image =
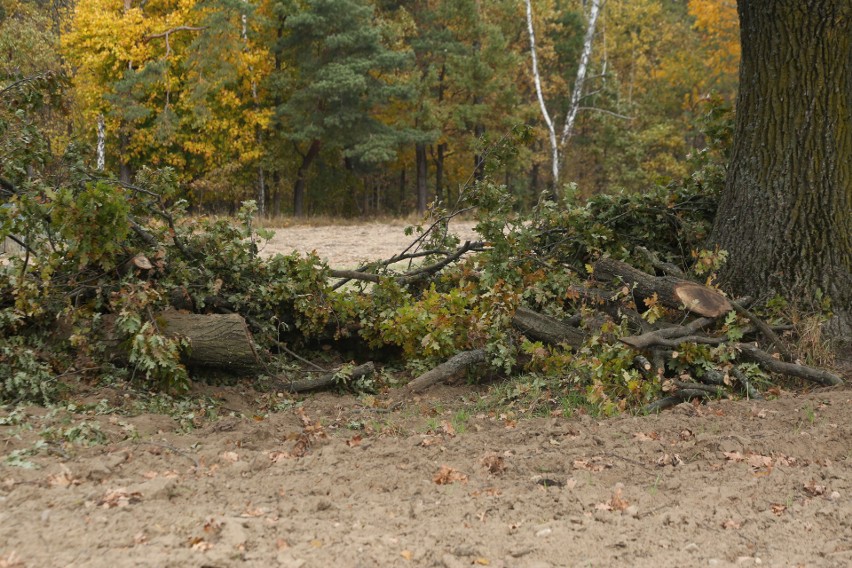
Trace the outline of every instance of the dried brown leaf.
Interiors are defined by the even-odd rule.
[[[428,436],[425,436],[421,441],[419,445],[423,447],[429,447],[440,443],[440,440],[436,438]]]
[[[813,496],[819,496],[825,494],[827,488],[823,485],[817,484],[815,480],[811,479],[809,482],[805,483],[803,488],[808,495]]]
[[[221,452],[220,456],[222,459],[224,461],[232,463],[239,461],[239,455],[235,452],[231,451]]]
[[[440,485],[445,485],[457,482],[467,483],[468,479],[467,475],[458,471],[453,468],[443,464],[433,477],[433,482]]]
[[[350,447],[355,447],[360,446],[360,445],[362,441],[362,436],[360,435],[355,435],[350,439],[346,441],[346,445]]]
[[[110,508],[123,507],[140,502],[142,498],[142,494],[139,492],[130,492],[125,488],[119,488],[109,491],[97,502],[98,506],[105,508]]]
[[[622,493],[623,487],[621,484],[617,484],[613,495],[609,502],[609,503],[613,510],[623,511],[628,508],[630,504],[627,500],[623,498]]]
[[[445,420],[441,424],[441,431],[447,435],[451,437],[456,436],[456,431],[454,427],[450,422]]]
[[[633,434],[633,439],[640,442],[659,441],[659,434],[653,431],[648,433],[638,432]]]
[[[481,462],[484,467],[488,469],[489,473],[496,475],[502,474],[507,468],[504,458],[502,456],[495,454],[488,454],[482,458]]]

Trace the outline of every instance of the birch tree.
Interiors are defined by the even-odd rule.
[[[586,77],[591,56],[596,25],[601,6],[601,0],[592,0],[579,64],[572,91],[571,99],[561,132],[557,138],[556,124],[548,110],[543,91],[537,56],[532,6],[531,0],[525,0],[533,78],[537,96],[543,119],[547,128],[551,152],[551,173],[553,190],[557,191],[560,175],[562,156],[565,147],[572,136],[577,115],[580,109]]]

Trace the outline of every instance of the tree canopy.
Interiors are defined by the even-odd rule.
[[[547,136],[536,101],[522,1],[420,0],[399,3],[374,0],[232,0],[168,2],[98,0],[65,4],[53,11],[37,3],[3,0],[5,43],[27,42],[29,56],[12,48],[6,66],[8,80],[47,69],[45,58],[66,62],[71,85],[66,123],[57,126],[59,143],[68,133],[92,146],[81,157],[94,163],[99,121],[104,122],[106,170],[128,181],[145,165],[175,167],[183,196],[196,206],[233,211],[246,198],[261,198],[261,212],[292,213],[299,202],[303,213],[406,213],[436,198],[449,202],[474,169],[480,177],[489,145],[519,127],[531,126],[531,137],[518,147],[517,160],[501,161],[502,179],[528,207],[550,183],[546,155]],[[565,180],[574,180],[584,195],[612,189],[640,190],[655,182],[686,176],[685,159],[708,147],[698,124],[710,101],[734,101],[738,44],[736,12],[718,3],[692,0],[685,5],[654,0],[620,0],[603,3],[592,41],[587,80],[581,88],[575,132],[563,158]],[[532,4],[545,98],[560,117],[567,112],[589,15],[578,0],[534,0]]]

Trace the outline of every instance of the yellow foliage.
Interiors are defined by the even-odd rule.
[[[707,55],[707,66],[717,75],[737,75],[740,57],[739,24],[735,0],[689,0],[688,6],[689,12],[695,19],[695,29],[702,33]]]
[[[232,161],[250,165],[259,158],[258,135],[269,123],[272,111],[257,104],[263,82],[272,67],[270,49],[243,36],[243,23],[237,14],[220,29],[209,31],[217,44],[228,43],[225,55],[206,65],[228,65],[233,71],[225,83],[206,76],[192,57],[204,57],[203,51],[191,49],[192,42],[208,31],[205,24],[207,16],[216,15],[199,0],[88,0],[77,3],[67,23],[68,31],[63,38],[63,52],[75,70],[74,85],[76,100],[86,133],[93,139],[98,115],[104,116],[107,130],[107,155],[115,160],[119,151],[123,160],[175,166],[186,181]],[[256,22],[249,18],[248,25],[253,37],[259,33]],[[122,92],[120,84],[128,79],[137,81]],[[198,96],[198,86],[206,88],[206,95]],[[194,165],[192,172],[186,169],[187,162]],[[123,136],[123,146],[116,141]]]

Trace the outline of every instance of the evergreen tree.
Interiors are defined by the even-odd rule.
[[[275,8],[284,33],[276,45],[276,55],[286,63],[273,73],[271,88],[282,102],[276,109],[282,136],[293,144],[300,157],[293,189],[293,208],[295,216],[303,216],[306,183],[310,168],[322,151],[328,154],[340,153],[350,168],[363,168],[393,160],[400,145],[416,137],[416,131],[402,123],[400,115],[395,117],[396,121],[380,119],[381,110],[393,102],[409,98],[411,91],[398,75],[410,62],[410,53],[390,50],[383,40],[383,30],[374,17],[373,8],[363,0],[308,0],[300,12],[294,3],[284,0]]]

